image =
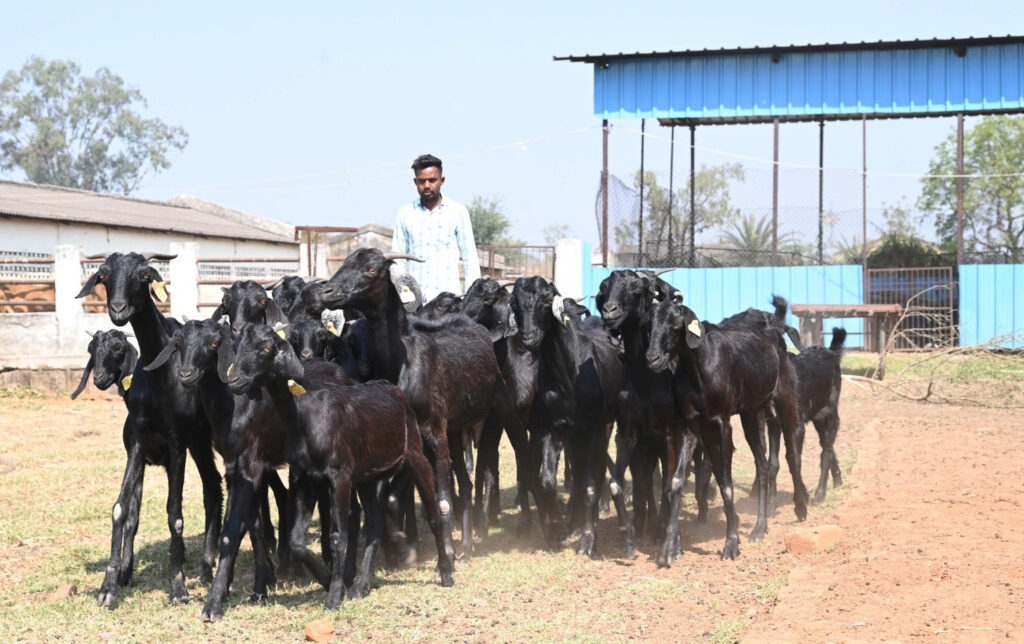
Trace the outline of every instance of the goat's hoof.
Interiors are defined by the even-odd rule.
[[[454,580],[453,576],[452,571],[442,571],[440,574],[442,587],[450,587],[454,586]]]
[[[213,572],[211,568],[204,564],[199,577],[200,584],[207,586],[211,585],[213,581]]]
[[[754,528],[749,536],[749,540],[752,542],[758,542],[762,540],[767,532],[767,526],[759,525]]]
[[[252,593],[249,598],[249,604],[256,604],[265,603],[268,598],[268,594],[265,592],[258,591]]]
[[[170,600],[172,604],[185,603],[189,600],[189,595],[183,581],[176,581],[172,583],[172,587],[170,593]]]
[[[98,597],[98,606],[109,609],[113,609],[117,594],[116,589],[102,589],[101,587]]]
[[[370,583],[365,581],[359,581],[347,589],[346,596],[350,599],[360,599],[364,597],[369,593],[370,587]]]
[[[594,559],[596,552],[596,537],[591,533],[589,534],[585,534],[581,536],[579,545],[576,553],[581,556],[588,556]]]
[[[726,543],[723,549],[721,556],[722,559],[728,559],[733,560],[737,559],[740,553],[738,545],[738,540],[732,539],[727,539]]]
[[[798,521],[805,521],[808,515],[807,505],[805,504],[795,506],[795,513],[797,517]]]
[[[218,621],[223,615],[223,611],[221,607],[214,608],[206,607],[202,612],[201,617],[202,623],[212,623]]]
[[[825,501],[826,495],[826,491],[823,489],[818,489],[815,494],[813,501],[814,505],[819,505]]]

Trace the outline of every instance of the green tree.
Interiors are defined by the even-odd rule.
[[[883,217],[886,223],[886,228],[879,239],[869,242],[867,263],[869,268],[893,268],[941,266],[948,265],[949,261],[936,246],[916,235],[917,227],[912,220],[909,209],[904,206],[884,206]]]
[[[772,249],[773,237],[771,217],[767,214],[759,218],[752,214],[744,214],[731,221],[719,236],[719,244],[724,247],[715,253],[717,260],[723,265],[772,266]],[[802,244],[793,232],[785,232],[778,235],[775,261],[775,265],[795,265],[807,263],[814,251],[810,246]]]
[[[985,117],[964,135],[964,174],[972,176],[964,180],[963,242],[965,254],[980,254],[988,261],[998,260],[1016,263],[1024,261],[1024,142],[1024,118],[998,115]],[[955,250],[957,233],[957,179],[946,176],[925,178],[917,206],[934,217],[938,235],[945,250]],[[956,175],[956,132],[936,147],[929,171],[931,175]]]
[[[184,129],[167,125],[158,119],[145,119],[134,108],[147,105],[140,91],[126,86],[123,80],[106,68],[100,68],[93,77],[83,77],[78,65],[69,61],[48,61],[32,56],[20,71],[8,71],[0,83],[0,171],[20,169],[29,181],[96,191],[130,194],[137,189],[149,171],[158,172],[170,167],[169,151],[183,149],[189,139]]]
[[[563,223],[558,224],[551,224],[542,228],[542,235],[546,244],[551,245],[557,244],[558,240],[568,238],[572,236],[572,231],[570,225]]]
[[[690,206],[690,183],[688,178],[683,187],[677,189],[671,201],[671,215],[668,189],[658,184],[657,175],[653,172],[645,172],[642,178],[638,171],[633,183],[638,190],[643,182],[644,251],[647,256],[680,255],[684,248],[688,248],[691,217]],[[742,164],[725,164],[713,166],[703,166],[695,173],[694,186],[694,209],[693,218],[695,237],[714,227],[725,225],[739,217],[739,209],[730,202],[730,185],[732,181],[743,182],[745,178]],[[638,242],[638,211],[618,220],[614,227],[615,240],[620,249],[627,246],[636,246]],[[671,250],[668,244],[671,232]]]
[[[468,208],[475,241],[478,246],[501,245],[523,245],[525,242],[511,237],[508,233],[511,223],[507,216],[503,213],[503,208],[499,200],[492,197],[475,196]]]

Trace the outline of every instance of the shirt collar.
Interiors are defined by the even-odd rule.
[[[421,200],[416,200],[413,204],[414,208],[422,212],[433,212],[428,209],[422,204]],[[440,202],[435,210],[439,210],[445,207],[447,201],[443,194],[442,194]]]

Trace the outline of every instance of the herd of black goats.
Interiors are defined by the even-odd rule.
[[[222,617],[241,539],[248,532],[255,559],[254,601],[264,597],[277,578],[270,554],[277,549],[277,575],[302,567],[327,589],[328,610],[371,589],[379,548],[393,565],[412,562],[417,535],[413,488],[417,489],[436,544],[441,584],[453,585],[453,520],[460,520],[462,558],[471,556],[474,528],[482,539],[498,513],[498,446],[504,430],[516,456],[520,532],[531,530],[531,495],[545,538],[552,547],[578,535],[578,553],[595,556],[595,523],[607,471],[625,557],[635,557],[638,537],[646,532],[658,543],[656,564],[668,567],[681,553],[678,515],[683,483],[693,468],[699,521],[707,521],[711,473],[717,481],[727,520],[723,559],[739,556],[738,520],[733,501],[731,415],[738,414],[756,465],[757,519],[749,538],[760,540],[775,509],[780,435],[785,442],[797,518],[805,519],[809,497],[800,473],[805,421],[813,421],[821,444],[821,470],[815,501],[825,498],[828,474],[842,484],[835,452],[844,329],[834,329],[831,347],[801,347],[796,332],[785,324],[787,302],[775,296],[773,313],[750,309],[715,324],[699,320],[677,290],[651,270],[615,270],[601,283],[596,302],[598,317],[539,277],[520,277],[512,285],[481,277],[461,297],[447,292],[424,304],[407,274],[390,275],[396,256],[359,248],[328,281],[286,277],[266,287],[252,281],[234,282],[210,319],[181,322],[160,313],[153,299],[167,299],[162,278],[149,262],[172,256],[112,253],[88,279],[78,297],[104,284],[109,317],[116,326],[132,325],[138,353],[120,330],[97,332],[89,343],[89,361],[73,399],[84,389],[90,374],[100,390],[116,385],[128,409],[122,434],[128,462],[112,516],[111,555],[99,593],[99,605],[110,607],[133,576],[133,543],[138,527],[145,465],[167,469],[171,601],[185,600],[182,494],[187,452],[191,454],[202,479],[205,519],[201,582],[212,584],[201,616],[205,622]],[[320,557],[306,547],[313,511],[318,509],[322,535]],[[214,449],[223,459],[228,493],[227,514],[222,523],[222,477],[215,464]],[[559,498],[557,477],[563,448],[568,504]],[[633,517],[627,516],[625,469],[631,473]],[[360,564],[354,556],[361,527],[367,544]],[[277,505],[278,536],[270,520],[269,491]],[[323,311],[343,310],[341,329]],[[659,466],[662,480],[659,511],[654,488]],[[614,463],[608,452],[613,426],[617,426]],[[475,504],[470,472],[476,444]],[[784,335],[803,351],[788,352]],[[288,465],[287,488],[277,472]]]

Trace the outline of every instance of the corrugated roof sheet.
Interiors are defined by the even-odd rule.
[[[165,202],[151,201],[53,186],[0,180],[0,217],[4,216],[171,232],[201,236],[294,244],[294,234],[284,234],[282,224],[232,211],[230,215]]]
[[[884,49],[911,49],[1002,44],[1024,44],[1024,36],[989,36],[985,37],[942,38],[884,41],[849,43],[830,43],[799,45],[795,44],[729,48],[651,52],[627,52],[558,56],[553,57],[557,61],[599,63],[606,60],[628,58],[670,57],[676,56],[689,57],[716,55],[815,52],[833,52]]]

